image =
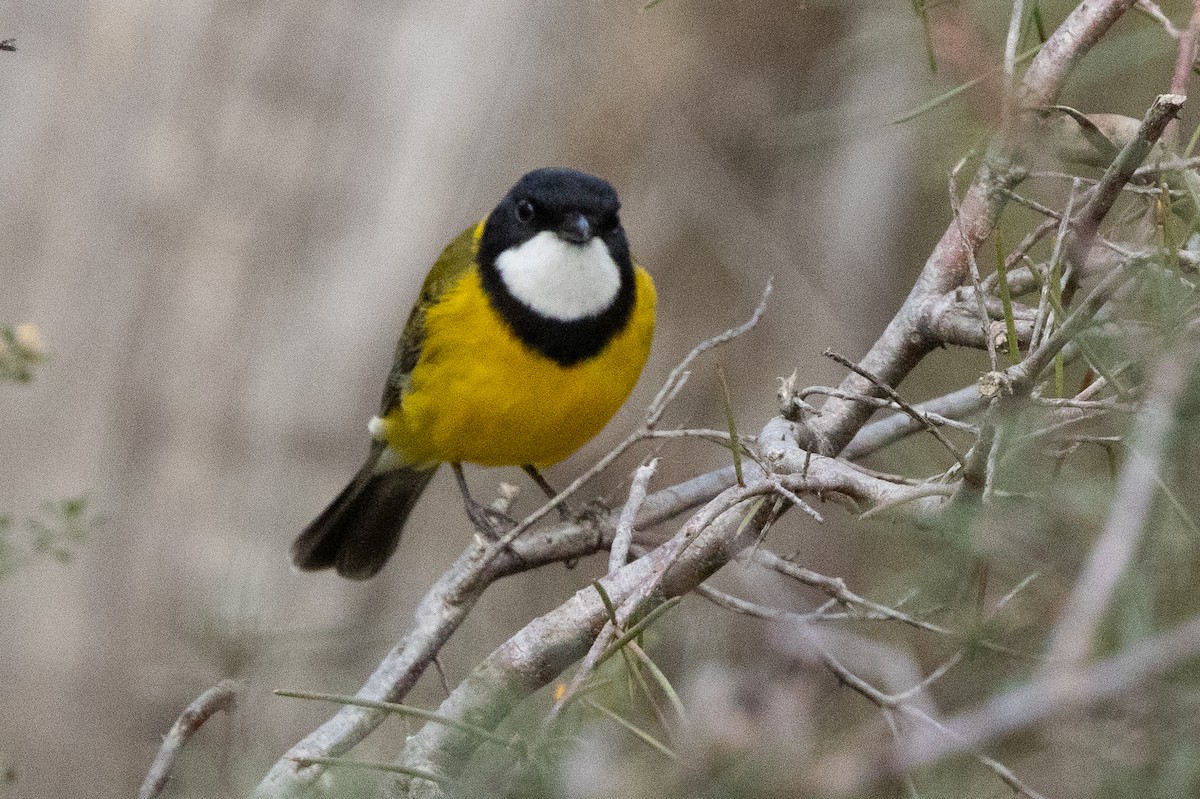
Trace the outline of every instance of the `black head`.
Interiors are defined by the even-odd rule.
[[[615,190],[607,181],[575,170],[562,168],[544,168],[524,174],[488,217],[477,254],[484,286],[494,307],[509,323],[516,334],[530,346],[563,365],[570,365],[594,356],[627,321],[634,302],[634,274],[628,244],[618,215],[620,204]],[[509,290],[496,267],[496,260],[501,254],[519,247],[540,234],[547,232],[568,244],[583,248],[591,246],[596,239],[602,242],[620,275],[620,287],[609,306],[585,317],[574,319],[553,319],[529,306]],[[563,269],[569,269],[570,260],[565,258]]]
[[[522,244],[541,231],[550,231],[573,243],[582,244],[597,236],[605,239],[611,249],[617,238],[627,251],[618,214],[620,205],[615,189],[605,180],[579,171],[563,168],[544,168],[527,173],[513,187],[489,216],[481,243],[481,258],[494,257],[504,250]]]

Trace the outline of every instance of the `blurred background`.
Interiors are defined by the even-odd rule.
[[[416,601],[472,536],[449,472],[439,475],[412,518],[397,555],[378,578],[361,584],[290,568],[288,544],[358,468],[395,341],[428,266],[453,235],[487,213],[519,175],[540,165],[574,166],[606,177],[620,190],[630,242],[659,285],[661,319],[653,353],[635,396],[594,443],[547,474],[561,486],[630,430],[670,369],[697,341],[746,319],[770,275],[777,284],[765,324],[700,365],[667,419],[670,426],[723,427],[716,364],[726,369],[741,431],[755,433],[775,411],[777,379],[799,369],[799,384],[837,384],[842,372],[819,355],[828,346],[857,359],[892,315],[949,218],[945,172],[981,141],[997,110],[987,85],[905,125],[891,122],[932,97],[1001,63],[1009,4],[977,0],[942,4],[929,13],[938,71],[930,72],[922,23],[909,1],[664,0],[660,3],[409,2],[27,1],[0,3],[0,39],[15,37],[17,52],[0,52],[0,325],[34,324],[47,356],[29,384],[0,383],[0,513],[5,515],[0,596],[0,764],[11,772],[0,797],[132,796],[165,732],[190,699],[225,676],[246,683],[239,711],[212,719],[196,740],[169,795],[239,795],[331,708],[272,696],[273,687],[352,693],[406,628]],[[793,513],[771,533],[773,548],[894,601],[936,572],[950,595],[970,583],[969,567],[937,562],[937,541],[902,541],[830,508],[824,527]],[[780,674],[765,630],[692,598],[679,609],[666,663],[672,675],[710,699],[729,687],[729,673],[756,684]],[[1085,109],[1138,115],[1169,83],[1176,45],[1153,20],[1130,14],[1080,70],[1064,100]],[[552,567],[495,585],[442,654],[450,684],[535,615],[557,605],[604,567],[598,558],[573,570]],[[987,365],[984,354],[953,352],[932,357],[903,389],[915,401],[967,384]],[[662,446],[656,488],[729,462],[727,450],[690,441]],[[864,704],[825,685],[788,687],[794,722]],[[477,494],[490,498],[501,479],[524,487],[517,509],[532,508],[538,494],[518,470],[467,469]],[[619,503],[645,447],[622,461],[592,492]],[[398,752],[405,728],[393,721],[355,753],[385,758]],[[431,672],[406,701],[435,708],[443,691]],[[1051,29],[1074,3],[1043,0],[1038,6]],[[892,468],[939,460],[938,451],[909,448]],[[1161,5],[1181,25],[1191,9],[1181,0]],[[731,570],[726,583],[748,592],[750,577]],[[1003,785],[984,775],[985,795],[1004,795]]]

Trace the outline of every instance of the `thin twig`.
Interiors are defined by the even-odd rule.
[[[989,316],[985,302],[985,294],[982,289],[981,277],[975,254],[975,245],[969,241],[962,225],[962,218],[954,173],[951,169],[948,176],[948,188],[952,214],[952,224],[956,229],[967,257],[969,272],[978,306],[978,318],[982,333],[985,339],[992,371],[998,371],[998,360],[995,342],[989,331]]]
[[[825,349],[823,355],[832,359],[859,375],[865,378],[882,391],[906,413],[915,420],[919,422],[954,456],[957,461],[965,467],[964,457],[952,443],[945,437],[934,423],[906,401],[897,391],[873,374],[831,349]]]
[[[653,427],[664,409],[671,391],[687,372],[691,364],[702,354],[740,336],[756,327],[765,312],[768,301],[773,291],[774,276],[768,278],[760,299],[751,316],[746,322],[696,345],[672,371],[649,407],[647,426]]]
[[[164,739],[139,792],[139,799],[155,799],[165,787],[179,752],[188,741],[211,716],[220,710],[231,711],[236,707],[239,684],[232,680],[224,680],[205,691],[186,707]]]
[[[1138,0],[1135,10],[1141,11],[1143,13],[1159,22],[1170,37],[1179,40],[1183,33],[1176,27],[1170,19],[1153,0]]]
[[[1009,28],[1006,39],[1003,67],[1003,72],[1005,80],[1003,100],[1002,119],[1003,127],[1008,130],[1011,120],[1015,82],[1015,69],[1017,57],[1017,49],[1023,28],[1024,16],[1024,0],[1014,0],[1010,20]]]
[[[814,634],[811,625],[801,619],[793,619],[792,628],[799,634],[791,646],[804,648],[806,658],[814,651],[818,660],[842,683],[876,706],[887,718],[890,713],[896,712],[921,721],[956,743],[961,743],[961,739],[955,731],[912,703],[908,698],[910,691],[899,694],[886,693],[852,671],[835,656],[824,644],[819,635]],[[1021,796],[1031,799],[1045,799],[1042,795],[1024,785],[1006,766],[969,747],[963,747],[982,765],[989,769]],[[908,745],[896,748],[897,754],[902,756],[912,745],[911,740],[897,738],[897,744],[902,740]],[[909,769],[902,769],[901,773],[908,773]]]
[[[843,579],[820,574],[804,567],[799,566],[765,549],[756,549],[748,557],[754,562],[769,569],[820,591],[843,605],[859,607],[886,618],[898,621],[918,629],[944,636],[957,637],[957,633],[941,626],[915,618],[911,615],[860,596],[849,589]]]
[[[611,548],[608,571],[612,573],[626,564],[633,535],[635,519],[645,499],[648,483],[657,468],[658,459],[654,458],[646,464],[638,467],[633,476],[627,501],[620,514]]]
[[[774,490],[778,493],[785,499],[793,504],[798,506],[819,523],[824,523],[824,518],[820,513],[779,480],[774,480]]]
[[[1136,169],[1141,165],[1163,133],[1168,123],[1177,117],[1186,99],[1183,94],[1164,94],[1157,97],[1145,114],[1136,136],[1126,144],[1105,171],[1096,191],[1080,211],[1075,237],[1066,251],[1072,264],[1082,265],[1094,240],[1100,224],[1114,204],[1122,188],[1132,177]]]
[[[859,393],[848,392],[838,389],[821,386],[810,386],[802,391],[798,396],[805,397],[815,394],[830,396],[864,403],[880,409],[886,409],[899,411],[910,418],[914,418],[905,411],[902,405],[893,400]],[[931,424],[947,427],[970,433],[977,433],[977,426],[937,413],[924,407],[912,406],[918,415],[915,420],[921,422],[922,427]]]

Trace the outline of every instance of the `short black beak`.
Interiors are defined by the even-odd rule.
[[[572,212],[566,215],[558,231],[559,237],[569,242],[582,245],[588,242],[593,237],[593,231],[586,217],[582,213]]]

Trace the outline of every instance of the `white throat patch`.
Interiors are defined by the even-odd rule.
[[[574,321],[601,313],[612,304],[620,288],[620,271],[602,240],[594,238],[583,245],[576,245],[563,240],[552,232],[542,231],[521,245],[504,251],[496,259],[495,266],[510,293],[542,316],[565,322]]]

